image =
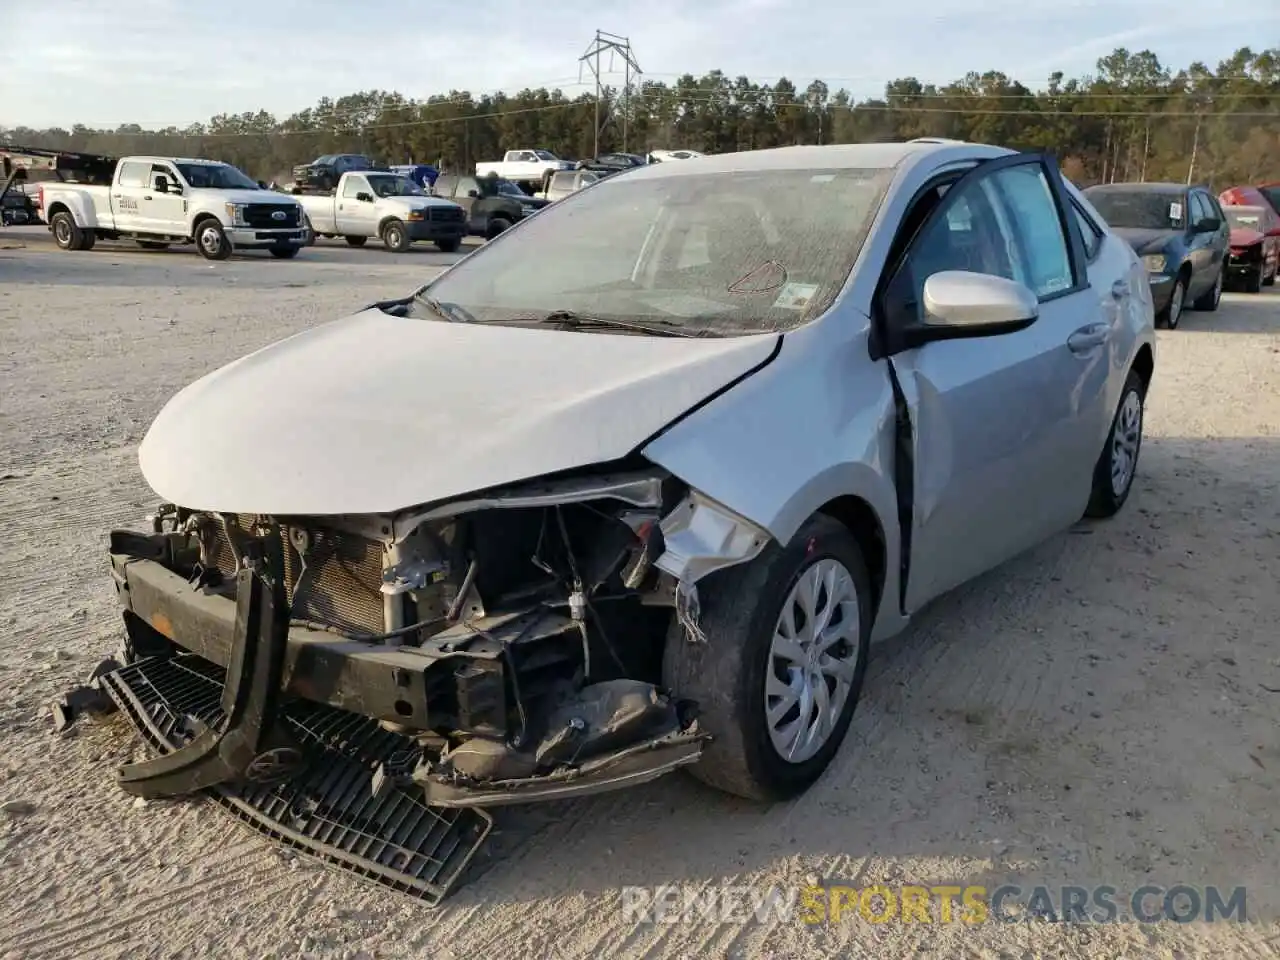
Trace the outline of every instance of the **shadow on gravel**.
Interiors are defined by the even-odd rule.
[[[1212,313],[1187,309],[1182,315],[1177,329],[1169,335],[1175,336],[1184,332],[1274,334],[1280,334],[1280,287],[1272,287],[1258,294],[1231,293],[1225,294],[1219,310]],[[1220,308],[1228,305],[1232,308],[1227,312]]]
[[[739,884],[749,871],[790,877],[776,882],[801,885],[815,863],[825,863],[828,883],[1023,883],[1034,876],[1054,886],[1105,883],[1130,892],[1145,883],[1247,885],[1251,916],[1279,915],[1271,881],[1280,856],[1280,814],[1272,792],[1280,786],[1280,666],[1272,626],[1280,616],[1274,572],[1280,564],[1280,445],[1275,438],[1216,440],[1151,437],[1144,447],[1139,485],[1119,517],[1078,526],[930,605],[907,632],[876,648],[850,734],[828,773],[799,800],[767,807],[728,797],[677,773],[635,790],[576,802],[498,812],[496,835],[450,903],[524,902],[630,886]]]

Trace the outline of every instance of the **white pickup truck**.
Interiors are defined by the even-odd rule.
[[[293,197],[265,190],[234,166],[208,160],[135,156],[119,159],[109,187],[69,182],[41,182],[38,204],[58,246],[67,250],[90,250],[98,239],[132,239],[146,249],[161,249],[173,244],[193,243],[207,260],[225,260],[238,249],[267,249],[276,258],[291,259],[308,240],[301,207]]]
[[[501,179],[513,181],[519,184],[537,184],[540,188],[549,172],[574,169],[575,165],[569,161],[562,160],[553,153],[544,149],[507,151],[502,161],[476,163],[476,177],[495,175]]]
[[[342,236],[350,246],[362,246],[370,238],[378,238],[391,252],[405,252],[415,240],[432,242],[445,253],[457,250],[467,232],[467,217],[462,205],[430,195],[406,177],[389,172],[361,171],[342,174],[335,190],[318,195],[294,195],[304,208],[307,226],[312,233],[327,237]]]

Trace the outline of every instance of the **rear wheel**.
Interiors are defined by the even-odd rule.
[[[79,228],[70,212],[60,211],[51,218],[50,223],[51,231],[58,247],[65,250],[79,250],[84,249],[84,232]]]
[[[695,777],[718,789],[752,799],[773,801],[795,796],[809,787],[826,769],[847,733],[865,675],[873,613],[870,585],[860,545],[842,524],[822,514],[811,519],[784,548],[771,544],[751,562],[711,574],[698,583],[700,614],[697,622],[706,639],[690,640],[680,622],[674,622],[666,643],[663,666],[664,685],[679,698],[697,701],[699,726],[712,737],[699,762],[688,769]]]
[[[382,234],[383,243],[390,252],[401,253],[408,251],[411,245],[411,241],[404,223],[398,220],[392,220],[384,226]]]
[[[512,222],[504,217],[493,217],[488,224],[486,232],[486,239],[492,239],[504,232],[512,226]]]
[[[232,247],[226,236],[221,224],[216,219],[206,219],[198,224],[195,231],[195,241],[197,248],[202,256],[209,260],[219,261],[228,259],[232,253]]]
[[[1085,515],[1092,518],[1106,518],[1115,515],[1127,500],[1135,477],[1143,433],[1145,386],[1140,376],[1131,370],[1122,389],[1120,400],[1106,444],[1095,467],[1091,497]]]
[[[365,245],[367,241],[367,238],[363,236],[346,236],[344,238],[347,244],[353,247],[361,247]]]

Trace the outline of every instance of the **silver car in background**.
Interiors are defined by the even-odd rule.
[[[461,260],[418,292],[297,335],[205,376],[167,403],[140,446],[141,471],[166,505],[155,535],[114,536],[112,561],[135,647],[206,659],[254,689],[245,649],[278,648],[286,696],[366,718],[401,737],[410,761],[395,781],[437,807],[483,807],[614,789],[685,766],[710,785],[765,801],[799,794],[826,769],[850,726],[873,642],[897,634],[928,601],[1081,520],[1116,514],[1132,491],[1154,363],[1153,307],[1145,269],[1047,157],[970,143],[923,142],[785,148],[647,165],[568,196]],[[292,610],[287,625],[259,624],[244,593],[264,583]]]

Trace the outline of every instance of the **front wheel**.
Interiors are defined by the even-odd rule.
[[[400,220],[392,220],[383,229],[382,239],[386,248],[392,252],[401,253],[408,251],[411,245],[411,241],[406,227]]]
[[[1225,275],[1226,271],[1225,267],[1219,272],[1211,289],[1195,300],[1194,304],[1195,310],[1208,312],[1217,311],[1225,284]],[[1262,267],[1259,271],[1259,285],[1261,281]]]
[[[1264,268],[1260,266],[1257,271],[1247,277],[1245,281],[1244,288],[1245,292],[1253,294],[1260,293],[1263,285],[1262,276]]]
[[[297,256],[300,249],[298,246],[277,246],[269,248],[271,256],[278,259],[291,259]]]
[[[783,800],[804,792],[827,768],[848,731],[865,676],[873,614],[869,577],[859,543],[842,524],[821,514],[809,520],[784,548],[771,543],[751,562],[710,574],[698,583],[700,638],[690,638],[676,619],[665,641],[663,683],[676,697],[697,702],[699,726],[712,737],[691,773],[705,783],[732,794],[763,801]]]
[[[436,245],[441,252],[448,253],[452,253],[457,251],[461,244],[461,239],[445,239],[436,241]]]
[[[1177,328],[1185,304],[1186,294],[1185,279],[1180,275],[1175,281],[1169,302],[1156,318],[1157,326],[1163,327],[1172,330]]]
[[[1092,518],[1108,518],[1119,512],[1129,496],[1136,473],[1143,435],[1145,386],[1140,376],[1132,370],[1127,377],[1105,446],[1095,466],[1092,491],[1085,515]]]
[[[232,248],[226,237],[222,226],[217,220],[206,219],[197,226],[195,233],[195,243],[201,255],[206,259],[216,261],[226,260],[231,256]]]

